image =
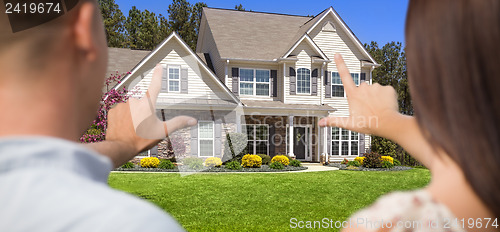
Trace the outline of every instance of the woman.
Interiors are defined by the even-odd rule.
[[[349,231],[498,231],[499,222],[495,219],[500,215],[500,125],[500,96],[496,95],[500,88],[500,37],[500,0],[411,0],[406,23],[407,65],[415,117],[405,116],[398,113],[396,93],[392,87],[362,84],[356,88],[340,55],[336,55],[335,60],[347,94],[350,110],[350,118],[339,118],[329,117],[321,120],[319,125],[341,127],[363,133],[383,136],[396,142],[402,146],[431,171],[432,179],[430,184],[422,190],[402,193],[393,193],[383,197],[374,204],[352,216],[351,221],[355,224],[344,230]],[[361,120],[375,116],[379,119],[377,125],[365,125]],[[374,220],[379,220],[378,228]]]

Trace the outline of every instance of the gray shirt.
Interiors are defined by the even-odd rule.
[[[80,231],[84,232],[95,231],[185,231],[174,219],[152,204],[125,193],[110,188],[107,184],[108,175],[112,167],[111,161],[107,158],[83,147],[82,145],[64,140],[46,137],[13,137],[0,139],[0,231]]]

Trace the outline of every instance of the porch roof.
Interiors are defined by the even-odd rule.
[[[244,108],[266,109],[289,110],[298,110],[321,111],[335,111],[336,109],[328,105],[323,105],[301,104],[286,104],[281,101],[267,101],[245,100],[241,100],[244,105]]]

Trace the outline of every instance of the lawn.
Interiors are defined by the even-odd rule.
[[[178,174],[168,173],[111,173],[109,180],[110,186],[133,194],[150,201],[162,208],[173,216],[189,231],[295,231],[290,226],[291,217],[301,221],[320,221],[324,218],[341,221],[345,219],[355,211],[364,207],[375,201],[381,195],[396,190],[410,190],[425,186],[430,180],[429,170],[423,169],[415,169],[410,171],[389,172],[334,171],[301,173],[288,173],[230,174],[222,173],[189,175],[182,177]]]

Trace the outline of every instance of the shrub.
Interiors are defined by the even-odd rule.
[[[381,167],[381,163],[380,154],[373,152],[369,153],[365,153],[364,156],[365,158],[363,162],[363,166],[369,168],[379,168]]]
[[[394,166],[401,166],[401,162],[397,159],[394,159],[394,163],[393,161]]]
[[[371,152],[372,151],[382,155],[387,156],[395,157],[398,146],[397,144],[388,139],[377,136],[372,136],[371,148]]]
[[[182,160],[182,163],[188,167],[188,168],[196,170],[204,168],[203,167],[203,159],[198,158],[194,157],[189,157]]]
[[[271,157],[269,155],[263,154],[256,154],[262,158],[262,164],[265,165],[269,165],[271,162]]]
[[[284,169],[284,165],[280,162],[279,162],[275,161],[277,162],[273,162],[268,166],[272,169],[280,169],[278,170]]]
[[[121,168],[130,169],[135,167],[135,165],[133,163],[129,162],[126,163],[121,166]]]
[[[155,157],[149,157],[141,159],[140,164],[141,167],[146,168],[157,168],[160,162],[161,161],[157,158]]]
[[[174,169],[175,167],[175,166],[170,160],[166,159],[163,159],[160,161],[160,165],[159,163],[158,168],[163,169]]]
[[[242,165],[243,167],[252,168],[257,168],[261,167],[262,163],[262,159],[261,157],[257,155],[252,155],[248,154],[244,156],[243,155],[242,161]]]
[[[302,166],[301,161],[297,160],[290,160],[289,166],[297,167],[301,167]]]
[[[394,167],[394,164],[389,161],[382,161],[382,168],[385,168],[389,169]]]
[[[353,160],[358,161],[362,166],[363,164],[363,160],[364,162],[365,157],[357,157]]]
[[[224,144],[224,154],[222,159],[224,163],[225,162],[235,161],[241,162],[242,158],[247,152],[248,139],[246,134],[244,133],[227,133],[226,136],[226,140]]]
[[[392,163],[393,164],[394,163],[394,159],[392,157],[388,156],[381,156],[381,160],[382,162],[387,161]]]
[[[229,161],[231,162],[227,162],[225,165],[225,168],[232,170],[241,170],[242,168],[239,162],[237,161]]]
[[[358,167],[362,165],[358,162],[360,161],[354,160],[352,161],[348,161],[347,166],[353,166]]]
[[[340,163],[343,164],[347,164],[348,162],[348,161],[345,157],[344,160]]]
[[[283,155],[277,155],[273,157],[271,161],[272,163],[276,162],[280,162],[281,163],[285,166],[288,166],[290,161],[289,162],[289,158]]]
[[[222,162],[220,158],[216,157],[210,157],[205,160],[205,166],[208,167],[220,167],[222,164]]]

